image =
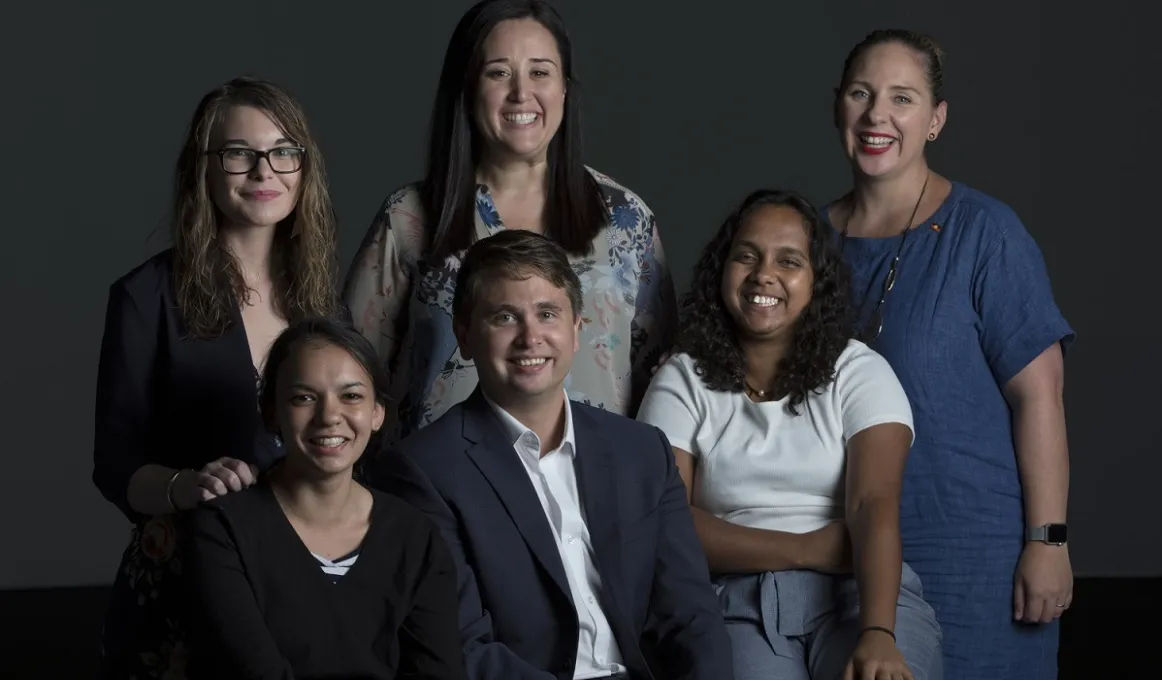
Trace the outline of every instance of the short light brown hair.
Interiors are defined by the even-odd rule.
[[[480,292],[499,279],[521,280],[534,276],[539,276],[567,293],[575,319],[579,318],[583,306],[580,280],[574,271],[564,248],[551,239],[531,231],[518,229],[506,229],[476,242],[465,253],[457,277],[452,306],[454,320],[463,324],[468,323]]]

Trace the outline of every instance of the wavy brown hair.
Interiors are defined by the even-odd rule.
[[[239,77],[206,94],[195,111],[176,167],[172,231],[174,281],[180,315],[188,332],[197,337],[212,337],[227,328],[238,305],[247,301],[251,292],[245,283],[239,263],[218,236],[224,217],[213,203],[206,176],[212,157],[207,154],[213,131],[233,107],[251,106],[266,113],[288,138],[306,149],[295,209],[276,229],[271,260],[275,308],[290,322],[307,317],[332,315],[339,309],[335,292],[336,226],[321,153],[309,131],[303,109],[287,90],[270,82],[250,77]]]

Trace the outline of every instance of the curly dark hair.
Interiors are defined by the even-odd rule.
[[[793,415],[810,394],[824,387],[834,379],[836,361],[853,336],[849,275],[833,235],[811,203],[796,192],[764,189],[753,192],[729,215],[703,251],[695,268],[689,292],[684,295],[680,304],[681,328],[674,351],[691,355],[697,373],[708,388],[717,391],[740,391],[744,389],[745,357],[737,337],[737,328],[722,299],[721,282],[734,238],[746,220],[760,207],[772,205],[788,206],[801,214],[809,237],[810,259],[814,277],[812,297],[796,324],[791,352],[782,358],[777,368],[774,395],[788,395],[787,409]]]

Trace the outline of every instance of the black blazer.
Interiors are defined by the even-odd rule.
[[[439,526],[459,567],[461,641],[471,680],[568,680],[573,677],[579,628],[564,569],[547,518],[521,461],[479,389],[469,398],[383,456],[373,473],[373,483],[424,510]],[[593,546],[595,563],[602,577],[601,603],[627,666],[636,677],[663,680],[727,680],[733,677],[732,652],[670,444],[657,428],[572,401],[578,487]]]
[[[189,513],[184,531],[184,561],[191,597],[191,678],[245,678],[255,680],[395,680],[462,680],[466,678],[457,632],[456,573],[454,563],[437,530],[426,517],[398,499],[375,491],[371,522],[355,563],[337,583],[331,581],[290,524],[265,480],[253,488],[214,499]]]
[[[128,505],[127,494],[129,478],[143,465],[153,463],[175,468],[198,468],[225,455],[265,468],[283,455],[277,441],[264,429],[258,410],[257,377],[240,313],[237,309],[230,325],[220,336],[208,339],[191,339],[180,318],[173,281],[172,250],[163,251],[134,269],[110,286],[97,378],[93,480],[105,498],[116,505],[132,523],[144,519]]]

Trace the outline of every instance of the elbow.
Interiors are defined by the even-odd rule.
[[[848,505],[846,512],[846,522],[853,533],[861,529],[877,525],[883,522],[890,522],[898,526],[899,506],[900,497],[898,493],[886,493],[866,496],[855,499]]]
[[[136,523],[144,516],[132,506],[130,500],[130,487],[133,476],[140,468],[130,463],[120,463],[111,455],[102,453],[99,447],[94,455],[94,465],[91,477],[92,482],[104,498],[118,508],[130,523]]]

